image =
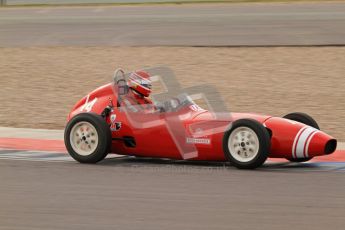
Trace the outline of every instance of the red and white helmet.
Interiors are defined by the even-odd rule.
[[[151,86],[150,74],[145,71],[141,71],[143,70],[139,71],[135,71],[131,73],[128,79],[128,84],[129,88],[130,88],[141,95],[145,97],[147,97],[150,95],[151,91],[152,85]]]

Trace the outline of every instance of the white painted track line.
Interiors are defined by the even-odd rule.
[[[34,139],[55,140],[63,140],[64,131],[62,130],[58,130],[38,129],[20,128],[0,127],[0,138],[30,138]]]
[[[345,150],[345,143],[343,142],[338,142],[337,145],[337,150]]]

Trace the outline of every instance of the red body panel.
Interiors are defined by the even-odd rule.
[[[264,122],[264,125],[272,131],[271,146],[271,152],[270,157],[298,158],[302,158],[318,156],[327,154],[325,151],[325,147],[327,142],[335,139],[321,131],[315,129],[304,124],[286,119],[277,117],[273,117]]]
[[[97,89],[79,101],[74,107],[68,117],[68,120],[77,114],[83,112],[92,112],[100,114],[107,105],[113,103],[114,109],[111,113],[116,119],[121,126],[118,130],[112,132],[113,141],[112,146],[112,152],[123,155],[129,155],[177,159],[203,160],[214,161],[225,161],[225,157],[223,153],[223,135],[233,121],[244,118],[254,119],[263,124],[272,133],[271,142],[271,148],[269,157],[292,158],[312,157],[326,154],[325,149],[325,145],[333,138],[322,132],[314,129],[301,123],[281,118],[255,114],[243,113],[231,113],[231,115],[214,114],[208,111],[200,109],[194,109],[187,106],[177,112],[148,114],[144,114],[140,113],[132,115],[130,119],[122,109],[116,107],[117,98],[111,83]],[[136,143],[135,147],[127,147],[122,140],[116,140],[116,138],[133,137]],[[183,136],[171,136],[171,130],[182,125],[185,132]],[[107,123],[111,124],[110,118],[107,118]],[[180,145],[175,143],[180,138]],[[181,148],[187,152],[182,153]]]

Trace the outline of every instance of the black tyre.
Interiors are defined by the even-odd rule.
[[[96,114],[92,113],[81,113],[72,118],[68,123],[65,129],[64,139],[66,148],[71,156],[77,161],[81,163],[96,163],[102,160],[106,157],[109,152],[111,144],[111,132],[109,127],[105,120],[100,116]]]
[[[254,169],[262,165],[266,160],[269,154],[270,146],[270,136],[268,131],[262,124],[255,120],[249,119],[241,119],[232,123],[229,130],[224,133],[223,142],[223,150],[226,158],[236,167],[240,169]]]
[[[312,127],[316,129],[320,130],[319,126],[315,120],[310,116],[307,114],[299,112],[296,112],[285,115],[283,118],[284,118],[302,123]],[[312,157],[309,157],[305,158],[285,158],[291,162],[297,162],[301,163],[302,162],[306,162],[312,159]]]
[[[285,158],[291,162],[299,163],[306,162],[312,159],[312,157],[309,157],[305,158]]]
[[[299,112],[296,112],[288,114],[283,117],[284,118],[299,122],[315,128],[319,130],[320,130],[319,126],[315,120],[310,116],[307,114]]]

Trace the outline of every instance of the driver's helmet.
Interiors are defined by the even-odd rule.
[[[151,84],[150,75],[148,72],[140,70],[141,71],[135,71],[131,73],[128,79],[128,86],[137,93],[145,97],[147,97],[150,95],[152,86]]]

